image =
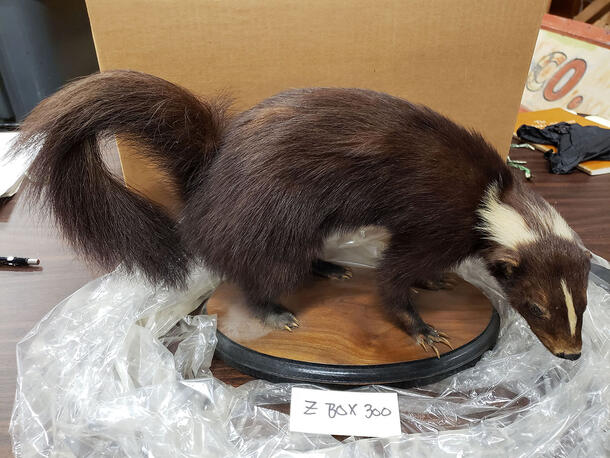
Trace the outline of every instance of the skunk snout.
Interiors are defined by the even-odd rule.
[[[566,354],[563,352],[559,353],[555,353],[555,356],[566,359],[571,360],[577,360],[581,355],[581,353],[578,353]]]

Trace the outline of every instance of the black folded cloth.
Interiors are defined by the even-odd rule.
[[[564,174],[572,172],[580,162],[591,160],[610,160],[610,129],[606,129],[595,126],[583,126],[576,124],[561,122],[556,124],[550,125],[543,129],[539,129],[533,126],[523,125],[517,130],[517,136],[528,142],[555,145],[558,149],[557,153],[548,152],[544,155],[549,162],[551,172],[557,174]]]

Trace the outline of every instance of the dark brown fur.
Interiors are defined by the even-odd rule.
[[[179,192],[186,200],[191,196],[195,180],[201,180],[201,171],[209,167],[217,150],[225,123],[223,103],[202,102],[190,93],[162,79],[136,72],[116,71],[94,75],[72,83],[37,106],[23,123],[15,150],[21,151],[41,145],[41,150],[28,171],[34,185],[29,187],[34,199],[42,198],[56,218],[65,236],[77,250],[103,267],[112,268],[121,263],[129,270],[137,267],[143,270],[151,281],[176,285],[184,283],[190,259],[176,230],[176,224],[163,210],[146,199],[127,190],[124,185],[114,179],[103,164],[98,144],[105,138],[120,133],[126,141],[137,143],[140,153],[160,164],[175,180]]]
[[[326,238],[334,232],[352,230],[368,224],[386,227],[392,235],[378,270],[380,289],[386,307],[411,336],[429,336],[436,331],[422,321],[410,302],[410,286],[431,280],[469,256],[483,254],[494,268],[499,251],[478,229],[477,211],[487,187],[496,182],[506,197],[516,188],[514,177],[495,150],[478,134],[462,128],[434,111],[385,94],[366,90],[321,88],[286,91],[227,121],[223,107],[200,101],[186,91],[157,78],[133,72],[114,71],[91,77],[70,85],[38,106],[22,128],[21,145],[28,145],[44,138],[43,149],[30,170],[39,191],[43,190],[66,235],[79,248],[107,267],[119,262],[141,269],[152,281],[175,285],[182,283],[187,274],[187,257],[203,260],[213,270],[243,287],[253,311],[275,326],[284,326],[295,320],[277,301],[277,297],[298,287],[310,275]],[[127,134],[144,147],[142,154],[157,160],[178,183],[186,204],[177,225],[156,206],[128,191],[110,177],[101,162],[97,148],[98,136],[109,133]],[[527,274],[535,267],[522,267]]]
[[[355,89],[306,89],[285,92],[267,100],[233,120],[223,140],[222,151],[209,169],[209,179],[186,204],[181,230],[191,249],[207,263],[241,286],[258,308],[300,285],[310,273],[312,263],[319,255],[325,238],[336,231],[349,231],[365,225],[383,225],[393,234],[379,269],[380,288],[387,304],[398,311],[409,304],[409,284],[435,276],[475,252],[481,245],[480,235],[474,230],[476,219],[475,211],[487,186],[497,179],[508,186],[513,178],[499,156],[481,137],[460,127],[433,111],[381,93]]]

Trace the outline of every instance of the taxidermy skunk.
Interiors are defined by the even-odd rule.
[[[122,262],[129,269],[141,269],[151,282],[182,286],[189,273],[189,260],[196,259],[243,289],[253,314],[272,327],[291,329],[299,325],[295,316],[278,302],[279,296],[298,287],[312,273],[335,278],[349,278],[349,269],[319,259],[324,240],[332,234],[371,225],[385,227],[391,235],[377,272],[380,294],[389,315],[426,350],[440,342],[448,344],[446,336],[423,321],[411,302],[411,286],[446,287],[445,272],[469,256],[481,256],[503,288],[510,304],[522,315],[543,344],[559,358],[577,359],[581,351],[581,331],[590,259],[579,238],[550,204],[524,186],[490,145],[478,134],[459,126],[431,109],[382,93],[358,89],[324,88],[295,89],[280,93],[238,115],[230,116],[224,102],[200,100],[184,89],[162,79],[133,71],[107,71],[72,83],[38,105],[23,123],[15,152],[37,145],[41,148],[30,169],[34,193],[45,201],[74,247],[108,269]],[[185,204],[177,219],[121,183],[109,174],[100,155],[99,142],[114,134],[138,145],[141,156],[154,160],[171,177]]]

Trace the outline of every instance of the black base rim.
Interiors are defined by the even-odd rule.
[[[313,383],[338,387],[343,386],[378,384],[401,386],[415,386],[433,383],[474,365],[486,351],[494,347],[499,332],[500,320],[498,313],[494,309],[489,323],[483,332],[470,342],[443,355],[439,358],[433,357],[413,361],[376,365],[334,365],[306,362],[277,357],[261,353],[238,344],[217,330],[218,341],[215,353],[227,364],[245,374],[274,382]]]

